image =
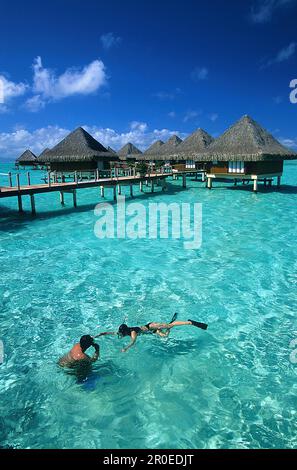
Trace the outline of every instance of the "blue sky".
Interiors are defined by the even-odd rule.
[[[250,114],[279,139],[297,148],[297,105],[289,101],[289,82],[297,77],[297,0],[207,0],[160,1],[121,0],[43,0],[42,5],[34,1],[2,0],[0,20],[0,76],[4,89],[4,103],[0,104],[0,159],[14,158],[29,146],[37,154],[45,147],[53,145],[75,127],[82,125],[104,144],[117,149],[129,140],[143,149],[159,137],[166,141],[174,132],[183,137],[198,127],[202,127],[216,137],[244,114]]]

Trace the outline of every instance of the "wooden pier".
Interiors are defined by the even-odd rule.
[[[154,192],[155,185],[161,185],[163,190],[166,188],[166,178],[173,173],[153,173],[145,175],[123,176],[104,178],[96,178],[89,180],[79,180],[76,172],[74,176],[74,181],[70,182],[55,182],[55,179],[48,175],[48,182],[45,184],[31,184],[30,174],[28,174],[28,185],[21,185],[19,174],[16,175],[17,186],[12,186],[11,176],[9,176],[10,186],[0,187],[0,198],[17,197],[18,203],[18,208],[19,212],[23,212],[22,196],[30,195],[31,210],[32,214],[36,213],[35,195],[40,194],[54,192],[60,192],[60,203],[64,206],[64,193],[72,193],[73,197],[73,206],[77,208],[77,190],[96,187],[100,188],[100,196],[104,198],[105,188],[112,188],[113,192],[113,199],[116,200],[116,195],[121,193],[122,186],[130,186],[130,196],[133,197],[133,185],[139,185],[140,191],[143,192],[143,184],[150,187],[150,192]]]

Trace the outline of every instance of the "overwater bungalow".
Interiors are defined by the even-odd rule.
[[[173,168],[177,169],[180,171],[191,169],[197,169],[201,167],[201,163],[199,157],[200,152],[204,152],[214,140],[214,138],[204,130],[200,128],[198,128],[178,145],[175,150],[170,157]]]
[[[165,143],[161,140],[157,140],[146,149],[143,154],[144,158],[145,158],[146,155],[154,155],[159,152],[161,148],[164,144]]]
[[[245,115],[234,124],[217,139],[209,145],[204,153],[198,154],[198,159],[207,163],[207,185],[210,189],[214,179],[232,179],[235,183],[239,180],[249,180],[253,181],[253,189],[257,192],[259,180],[271,184],[274,177],[276,177],[278,185],[280,185],[283,168],[283,162],[287,159],[296,159],[297,155],[294,151],[285,147],[279,142],[266,130],[250,117]]]
[[[51,171],[86,171],[98,169],[103,170],[110,168],[110,162],[118,160],[118,155],[109,151],[99,142],[95,139],[86,131],[81,126],[68,135],[54,147],[38,157],[38,162],[41,164],[47,164],[47,165]]]
[[[123,146],[117,153],[117,154],[122,161],[136,161],[136,160],[142,153],[135,145],[130,142],[129,142]]]
[[[175,153],[176,149],[182,141],[177,135],[172,135],[165,143],[159,140],[153,143],[142,155],[139,160],[145,161],[149,163],[154,163],[161,162],[170,164],[171,162],[170,156]]]
[[[30,150],[28,149],[20,155],[15,162],[16,166],[35,166],[37,163],[37,156]]]

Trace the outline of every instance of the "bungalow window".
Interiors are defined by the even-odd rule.
[[[244,173],[245,169],[244,166],[244,162],[242,161],[229,161],[228,164],[228,172],[231,173]]]
[[[192,160],[186,160],[186,168],[195,168],[195,162]]]

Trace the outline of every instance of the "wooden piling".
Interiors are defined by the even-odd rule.
[[[130,187],[130,196],[133,197],[133,185],[131,182]]]
[[[186,188],[186,174],[183,174],[182,177],[182,184],[183,188]]]
[[[113,198],[115,202],[116,200],[116,186],[113,186]]]
[[[30,172],[27,172],[27,176],[28,186],[32,185],[31,184],[30,176]]]
[[[34,215],[36,214],[35,199],[34,194],[30,194],[31,210],[32,214]]]
[[[277,187],[280,187],[281,183],[281,176],[277,176]]]
[[[256,192],[257,192],[258,188],[258,181],[256,177],[253,181],[253,191]]]
[[[100,194],[103,199],[104,196],[104,186],[100,186]]]
[[[64,199],[64,192],[62,191],[60,191],[60,201],[61,205],[64,205],[65,204]]]
[[[144,182],[140,181],[139,186],[140,192],[143,192],[143,183]]]
[[[207,187],[208,189],[212,189],[212,179],[213,178],[209,177],[207,179]]]
[[[77,198],[76,189],[73,189],[73,204],[76,209],[77,206]]]
[[[10,171],[8,174],[9,184],[9,186],[12,187],[13,186],[12,181],[12,175]]]

